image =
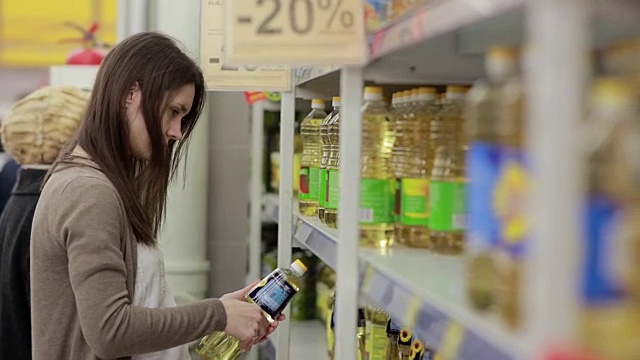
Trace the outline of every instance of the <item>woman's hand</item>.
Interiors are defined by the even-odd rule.
[[[285,315],[281,314],[279,316],[277,320],[270,324],[269,325],[266,335],[256,341],[240,341],[239,346],[242,350],[246,351],[250,351],[253,345],[256,345],[265,341],[275,330],[278,326],[281,321],[285,320]]]
[[[245,302],[244,298],[248,292],[257,282],[241,290],[224,295],[220,299],[224,306],[227,316],[227,324],[224,331],[240,340],[241,344],[250,342],[252,344],[265,337],[269,333],[270,327],[262,312],[261,308],[257,305]]]

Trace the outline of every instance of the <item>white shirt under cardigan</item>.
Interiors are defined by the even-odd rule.
[[[138,243],[137,248],[137,268],[134,299],[134,305],[148,308],[169,307],[175,307],[176,303],[174,298],[168,287],[165,279],[164,260],[161,249]],[[181,346],[153,353],[132,356],[132,360],[189,360],[190,358],[187,345]]]

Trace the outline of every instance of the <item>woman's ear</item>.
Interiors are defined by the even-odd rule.
[[[126,96],[125,105],[125,107],[127,107],[131,104],[133,103],[136,93],[140,91],[140,88],[138,82],[135,82],[134,84],[129,90]]]

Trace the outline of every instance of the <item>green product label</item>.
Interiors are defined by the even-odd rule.
[[[393,216],[395,193],[395,182],[390,179],[369,179],[363,178],[361,181],[360,205],[361,211],[361,224],[380,224],[393,222]]]
[[[310,200],[318,200],[318,195],[320,175],[320,168],[318,167],[310,167],[309,170],[309,196]]]
[[[370,337],[371,341],[370,351],[369,355],[369,360],[386,360],[387,352],[388,340],[386,332],[386,326],[382,326],[374,324],[372,324]]]
[[[339,198],[339,175],[340,175],[338,170],[329,170],[328,172],[327,197],[326,208],[334,210],[338,208]]]
[[[400,217],[400,222],[404,225],[408,225],[427,226],[429,217],[429,204],[428,200],[429,190],[429,179],[401,179],[401,198],[400,202],[401,206]]]
[[[321,168],[319,172],[318,198],[320,208],[321,207],[326,207],[327,199],[327,178],[328,176],[327,171],[325,168]]]
[[[466,187],[466,184],[462,181],[432,181],[429,188],[429,220],[428,224],[430,229],[440,231],[444,231],[465,230],[467,225]]]

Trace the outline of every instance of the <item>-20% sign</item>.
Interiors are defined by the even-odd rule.
[[[305,35],[312,33],[334,33],[349,32],[355,26],[355,17],[354,10],[346,8],[345,3],[353,0],[256,0],[256,6],[261,7],[268,7],[268,11],[264,17],[256,19],[251,15],[240,15],[237,20],[240,25],[255,25],[255,35],[278,35],[288,30],[294,34]]]

